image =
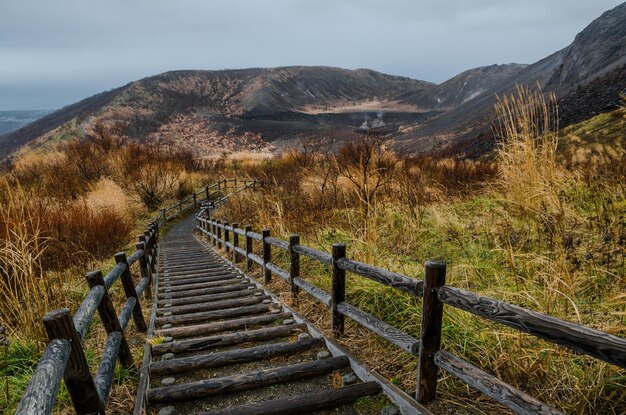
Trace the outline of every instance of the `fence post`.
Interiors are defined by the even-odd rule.
[[[252,267],[252,261],[249,257],[253,250],[253,242],[252,238],[247,234],[252,231],[252,226],[246,224],[245,229],[245,238],[246,260],[246,271],[249,273]]]
[[[161,209],[161,213],[163,217],[163,223],[164,225],[167,221],[166,209],[165,211],[165,209]]]
[[[227,227],[229,224],[228,222],[224,222],[224,242],[225,252],[227,255],[230,251],[228,245],[228,244],[230,237],[230,233]]]
[[[183,214],[182,213],[182,200],[179,200],[178,206],[179,210],[179,215]]]
[[[121,341],[119,351],[119,358],[121,363],[127,367],[132,367],[134,364],[132,354],[122,329],[111,299],[106,288],[102,274],[100,270],[87,273],[86,279],[90,288],[100,285],[104,287],[104,294],[98,307],[98,312],[106,332],[109,336],[112,332],[117,332],[121,333]],[[106,400],[105,396],[100,398]]]
[[[148,287],[152,286],[151,285],[151,274],[150,269],[148,265],[147,259],[149,254],[146,248],[146,244],[143,242],[138,242],[135,249],[144,251],[144,255],[138,260],[139,262],[138,267],[139,265],[140,274],[141,278],[147,277],[149,281]],[[147,297],[149,298],[153,297],[151,295],[152,291],[148,288],[146,288],[147,292]]]
[[[434,354],[440,349],[443,310],[443,305],[438,298],[438,289],[445,284],[446,272],[446,266],[444,262],[427,261],[425,265],[425,272],[423,294],[423,303],[421,329],[421,339],[420,344],[416,399],[422,403],[427,403],[435,399],[437,383],[437,367],[434,362]]]
[[[211,222],[211,242],[213,247],[216,247],[217,245],[217,233],[216,222],[217,221],[213,220]]]
[[[71,349],[69,358],[64,373],[64,381],[72,400],[74,408],[77,414],[83,414],[104,413],[105,407],[98,393],[87,362],[81,343],[80,339],[74,325],[69,309],[59,309],[46,314],[43,318],[43,321],[49,340],[58,339],[63,339],[68,340],[71,344]]]
[[[267,263],[271,261],[271,247],[270,243],[266,241],[266,238],[270,236],[270,229],[263,229],[262,234],[263,258],[264,285],[271,282],[271,271],[267,267]]]
[[[205,189],[206,195],[206,199],[208,203],[209,200],[209,186],[206,186]]]
[[[193,198],[194,208],[197,204],[197,196],[195,192],[193,194]]]
[[[216,221],[217,236],[217,240],[218,248],[221,249],[222,249],[222,240],[221,242],[222,236],[222,229],[220,226],[220,220]]]
[[[339,259],[345,257],[346,249],[345,244],[334,243],[332,246],[332,293],[331,316],[332,329],[335,336],[339,336],[343,334],[344,330],[344,317],[338,310],[338,305],[345,301],[345,270],[339,268],[337,263]]]
[[[238,225],[237,221],[232,224],[233,232],[233,261],[236,265],[240,259],[240,255],[238,254],[237,249],[239,246],[239,235],[236,231]]]
[[[289,276],[290,290],[294,299],[297,299],[297,295],[299,292],[299,287],[294,284],[294,278],[300,277],[300,254],[294,251],[293,247],[300,244],[300,239],[299,235],[295,234],[290,236],[289,241],[289,245],[288,249],[290,260],[290,272]]]
[[[124,291],[127,299],[133,297],[137,300],[133,309],[133,318],[135,325],[140,332],[146,332],[147,328],[141,307],[139,298],[137,294],[126,255],[124,252],[120,252],[114,255],[115,261],[119,264],[121,263],[125,265],[125,270],[120,276]],[[147,254],[144,249],[144,254],[139,260],[140,275],[144,276],[142,269],[145,265],[145,257]],[[150,292],[149,285],[148,283],[146,290]],[[148,274],[148,281],[150,281],[149,272]],[[142,267],[142,262],[144,263]]]

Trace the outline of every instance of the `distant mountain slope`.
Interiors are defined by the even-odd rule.
[[[282,148],[301,136],[333,136],[347,141],[357,136],[357,127],[376,118],[387,123],[397,151],[410,154],[454,147],[473,156],[488,150],[493,143],[489,129],[496,97],[511,93],[517,84],[541,85],[545,91],[555,91],[561,99],[564,125],[615,107],[624,88],[626,56],[626,3],[602,14],[578,35],[570,45],[531,65],[514,64],[485,66],[466,71],[439,85],[424,81],[389,75],[366,69],[349,70],[322,66],[301,66],[213,71],[174,71],[142,79],[116,89],[96,95],[57,111],[17,131],[0,136],[0,159],[30,142],[35,145],[54,137],[58,128],[70,123],[84,130],[96,121],[125,123],[127,135],[132,139],[187,146],[204,156],[210,152],[233,151],[238,147],[251,151]]]
[[[432,148],[443,145],[436,142],[435,137],[446,137],[446,143],[453,143],[462,140],[470,140],[490,128],[489,121],[492,115],[496,97],[512,93],[517,85],[540,85],[544,91],[554,91],[559,98],[567,96],[578,88],[583,88],[595,81],[598,88],[605,88],[612,92],[594,105],[594,101],[585,103],[579,102],[581,106],[573,106],[570,99],[567,113],[578,112],[578,117],[571,117],[574,122],[594,115],[603,108],[613,108],[619,101],[620,92],[626,92],[626,85],[621,83],[626,66],[626,2],[614,8],[604,13],[578,34],[569,46],[531,65],[525,67],[475,98],[465,102],[418,128],[398,146],[401,151],[410,152],[416,148]],[[600,78],[604,78],[606,82],[597,82]]]

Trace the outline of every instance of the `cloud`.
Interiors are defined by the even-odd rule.
[[[531,63],[567,45],[579,31],[603,12],[618,4],[619,0],[596,0],[592,2],[575,2],[563,0],[527,0],[520,2],[497,0],[344,0],[340,1],[320,0],[178,0],[109,0],[100,2],[80,0],[1,0],[0,12],[0,106],[21,106],[20,87],[34,95],[33,84],[42,86],[39,101],[42,108],[67,104],[107,88],[112,88],[141,77],[173,69],[216,69],[304,64],[339,66],[349,68],[366,67],[394,74],[440,82],[465,69],[495,63],[519,62]]]

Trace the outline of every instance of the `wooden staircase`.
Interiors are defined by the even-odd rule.
[[[358,414],[379,413],[380,409],[368,409],[367,402],[354,405],[358,399],[380,393],[380,386],[375,382],[361,382],[351,369],[349,359],[344,356],[334,356],[326,349],[324,339],[313,335],[303,323],[298,324],[292,313],[275,301],[272,296],[193,236],[193,217],[173,225],[162,241],[156,312],[153,316],[154,331],[151,360],[149,364],[149,387],[146,394],[149,414],[278,414],[321,413],[334,408],[333,414]]]

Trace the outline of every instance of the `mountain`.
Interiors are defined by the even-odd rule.
[[[401,151],[410,153],[417,149],[432,149],[452,144],[458,148],[463,142],[473,155],[478,155],[490,149],[493,143],[493,138],[484,138],[489,135],[490,122],[497,97],[512,93],[518,85],[538,85],[545,91],[554,92],[559,99],[560,114],[567,114],[561,117],[561,124],[566,125],[588,118],[598,113],[614,109],[620,104],[620,94],[626,93],[626,2],[604,13],[578,34],[570,45],[533,64],[526,66],[510,77],[504,79],[477,97],[462,103],[453,109],[412,131],[412,136],[406,138],[397,146]],[[574,98],[578,93],[581,99]]]
[[[52,112],[48,110],[12,110],[10,111],[0,111],[0,134],[10,133]]]
[[[339,140],[355,139],[363,122],[386,126],[384,132],[390,132],[396,151],[409,154],[450,149],[473,157],[491,149],[490,123],[496,97],[513,92],[517,84],[539,85],[546,91],[554,91],[560,99],[562,122],[567,124],[613,108],[619,103],[619,94],[624,91],[626,55],[626,2],[602,15],[577,35],[570,45],[531,65],[514,64],[486,66],[468,70],[440,84],[385,74],[367,69],[350,70],[318,66],[302,66],[213,71],[174,71],[142,79],[86,99],[48,115],[14,132],[0,136],[0,158],[30,143],[31,147],[67,134],[68,130],[80,134],[96,122],[121,123],[130,139],[189,147],[201,155],[240,151],[265,152],[283,148],[303,136],[333,136]]]

